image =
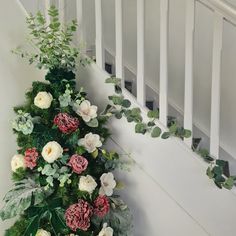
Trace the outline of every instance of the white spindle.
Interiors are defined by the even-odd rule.
[[[144,106],[145,104],[145,89],[144,70],[144,23],[145,21],[144,16],[145,18],[144,9],[144,0],[137,0],[137,101],[138,101],[140,105]]]
[[[116,0],[115,3],[115,8],[116,26],[116,77],[120,78],[122,79],[122,83],[124,86],[123,73],[123,32],[122,9],[122,0]]]
[[[51,5],[50,0],[44,0],[44,3],[45,7],[44,5],[45,13],[45,17],[47,25],[51,24],[50,23],[50,17],[48,13],[48,11],[50,8],[50,3]]]
[[[216,12],[214,14],[214,25],[213,46],[212,67],[212,79],[211,100],[211,120],[210,141],[210,154],[217,158],[219,157],[219,141],[220,119],[220,88],[221,66],[221,61],[223,30],[223,17],[220,13]]]
[[[104,68],[104,56],[103,39],[103,35],[102,18],[102,1],[100,0],[95,0],[95,12],[96,18],[95,16],[96,22],[96,60],[97,64],[100,68]]]
[[[193,63],[194,41],[194,35],[195,13],[195,0],[188,0],[186,4],[186,15],[185,36],[185,84],[184,117],[184,128],[187,129],[192,130],[193,128]],[[185,143],[190,147],[192,146],[192,137],[190,138],[185,139]]]
[[[79,44],[83,44],[83,49],[85,53],[86,51],[86,45],[84,45],[85,39],[84,20],[83,22],[83,0],[76,0],[77,16],[78,27],[77,32],[77,39]]]
[[[161,0],[160,3],[160,93],[159,97],[160,117],[160,121],[165,125],[167,124],[168,106],[168,102],[167,98],[168,92],[168,29],[169,29],[168,25],[169,19],[168,15],[169,11],[169,0]]]
[[[58,2],[59,6],[59,18],[62,25],[66,24],[65,23],[65,0],[59,0],[59,4]]]

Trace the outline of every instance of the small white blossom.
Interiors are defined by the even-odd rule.
[[[75,102],[74,107],[73,105],[74,110],[78,115],[82,117],[82,119],[86,122],[88,122],[93,119],[97,117],[97,108],[98,110],[97,106],[91,105],[91,103],[87,100],[82,101],[80,104],[79,104]]]
[[[96,189],[97,185],[97,184],[93,177],[89,175],[85,176],[82,176],[79,181],[79,190],[88,192],[88,193],[92,194],[95,189]]]
[[[36,234],[36,236],[51,236],[51,233],[45,230],[41,229],[39,229]]]
[[[86,150],[90,153],[91,153],[95,151],[97,147],[101,147],[102,146],[102,142],[100,140],[100,136],[96,134],[94,134],[90,132],[91,133],[86,134],[85,137],[79,140],[78,143],[79,146],[84,146]]]
[[[43,91],[42,91],[38,93],[34,99],[34,105],[42,109],[48,109],[51,105],[52,100],[53,102],[53,98],[51,94],[47,92]]]
[[[99,191],[100,196],[101,195],[112,196],[113,192],[113,190],[116,186],[116,181],[114,179],[114,175],[110,172],[108,173],[104,173],[100,178],[101,183],[101,187]]]
[[[54,141],[50,141],[52,142],[48,142],[43,148],[42,152],[42,156],[46,162],[47,161],[48,163],[52,163],[60,157],[61,157],[63,153],[63,149],[60,144]]]
[[[17,169],[21,168],[25,169],[26,168],[25,159],[24,161],[24,156],[20,154],[15,154],[17,155],[14,155],[11,161],[11,168],[13,172],[16,172]]]
[[[103,228],[100,232],[98,236],[113,236],[113,229],[111,227],[107,227],[107,223],[104,223],[103,226]]]

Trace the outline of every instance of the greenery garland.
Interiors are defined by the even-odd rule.
[[[125,117],[128,122],[135,122],[135,132],[141,134],[150,133],[151,137],[155,138],[161,136],[161,138],[166,139],[172,136],[177,137],[182,139],[191,137],[191,131],[183,128],[182,126],[178,125],[177,121],[174,119],[168,121],[168,131],[164,132],[157,126],[155,121],[159,118],[159,109],[153,110],[148,111],[147,116],[150,120],[147,122],[143,122],[143,118],[141,114],[141,110],[139,108],[135,108],[129,109],[131,102],[122,95],[121,83],[121,79],[113,77],[111,77],[106,80],[106,83],[112,84],[114,85],[115,95],[109,97],[111,104],[108,105],[105,111],[105,115],[109,116],[110,114],[115,115],[115,117],[119,119]],[[227,170],[229,164],[226,160],[216,159],[210,155],[208,150],[204,149],[198,150],[192,147],[193,151],[199,155],[204,161],[210,164],[206,171],[207,176],[214,181],[217,187],[226,189],[231,190],[234,185],[236,180],[236,176],[226,176]]]
[[[62,27],[59,22],[57,9],[51,6],[49,13],[52,22],[49,26],[40,12],[36,16],[30,15],[27,21],[31,36],[31,41],[38,51],[34,53],[21,52],[18,48],[17,52],[23,57],[28,58],[30,63],[35,63],[38,68],[49,70],[43,82],[36,81],[32,83],[32,87],[26,94],[26,100],[25,104],[15,107],[16,116],[12,123],[13,130],[17,137],[18,151],[11,160],[13,187],[4,197],[5,205],[0,212],[0,216],[2,220],[18,217],[16,223],[5,232],[5,236],[58,236],[69,235],[92,236],[130,236],[132,231],[132,216],[128,207],[117,194],[121,185],[112,172],[116,169],[126,167],[117,152],[105,150],[103,146],[111,134],[106,126],[109,117],[97,114],[97,108],[88,101],[83,88],[76,89],[75,70],[77,59],[80,54],[79,50],[71,46],[73,33],[76,29],[76,21]],[[85,64],[89,61],[79,58],[79,63]]]

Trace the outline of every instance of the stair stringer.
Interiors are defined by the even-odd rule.
[[[205,174],[207,165],[180,140],[176,138],[171,138],[167,140],[157,139],[153,139],[147,135],[134,134],[134,125],[129,123],[124,119],[119,120],[113,119],[109,124],[112,134],[112,138],[118,146],[122,147],[126,152],[131,154],[136,163],[134,171],[125,175],[129,184],[126,189],[128,198],[132,200],[138,198],[147,205],[140,207],[148,219],[147,227],[138,222],[135,226],[140,230],[148,230],[148,224],[152,224],[152,218],[155,218],[155,224],[152,228],[154,231],[146,235],[156,236],[157,235],[198,235],[231,236],[235,235],[236,227],[235,223],[236,211],[236,194],[232,191],[224,190],[219,190],[214,184]],[[91,101],[103,108],[107,102],[108,95],[112,95],[114,92],[113,86],[104,83],[109,76],[106,72],[98,68],[96,64],[84,68],[80,68],[80,84],[84,86],[89,93]],[[134,106],[138,106],[135,99],[128,92],[124,91],[124,95],[131,100]],[[165,196],[160,206],[158,196]],[[175,234],[170,234],[165,232],[175,228]],[[176,212],[180,210],[183,215],[177,217]],[[168,201],[176,206],[170,209]],[[168,212],[169,218],[161,217]],[[158,232],[161,227],[165,228],[162,233]],[[141,191],[148,191],[148,194],[145,196]],[[186,218],[192,222],[192,225],[186,222]],[[141,178],[138,174],[139,170],[143,175]],[[145,182],[142,178],[147,178]],[[152,184],[156,188],[152,189]],[[135,234],[140,236],[145,234]],[[133,182],[136,184],[134,189]],[[146,196],[149,200],[145,201]],[[188,234],[185,230],[189,230]],[[193,226],[198,227],[193,229]]]

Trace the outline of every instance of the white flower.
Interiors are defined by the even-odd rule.
[[[101,187],[99,191],[99,194],[102,195],[112,196],[113,192],[113,190],[116,186],[116,181],[114,179],[114,175],[110,172],[108,173],[104,173],[100,178],[101,183]]]
[[[96,134],[94,134],[90,132],[91,133],[86,134],[84,138],[83,138],[78,141],[78,145],[80,145],[84,146],[86,150],[90,153],[94,152],[95,151],[97,147],[101,147],[102,146],[102,142],[100,140],[100,136]]]
[[[36,236],[51,236],[51,233],[45,230],[41,229],[39,229],[36,234]]]
[[[34,105],[42,109],[48,109],[51,105],[51,103],[53,99],[52,95],[50,93],[42,91],[43,92],[39,92],[34,99]]]
[[[49,142],[44,146],[42,151],[42,155],[45,161],[49,162],[47,163],[52,163],[60,157],[61,157],[63,153],[63,149],[60,144],[54,141],[50,141],[52,142]]]
[[[104,223],[103,226],[103,228],[100,232],[98,236],[113,236],[113,229],[111,227],[107,227],[107,223]]]
[[[86,122],[88,122],[93,119],[97,117],[97,106],[91,105],[91,103],[87,100],[82,101],[80,104],[75,103],[74,105],[74,109],[77,114],[82,117],[82,119]]]
[[[96,189],[97,185],[97,184],[93,177],[89,175],[85,176],[82,176],[79,181],[79,190],[88,192],[88,193],[92,194],[92,192]]]
[[[11,161],[11,168],[13,172],[17,172],[15,171],[19,168],[23,168],[24,169],[26,168],[25,159],[24,161],[24,156],[20,154],[15,154],[17,155],[14,155]]]

